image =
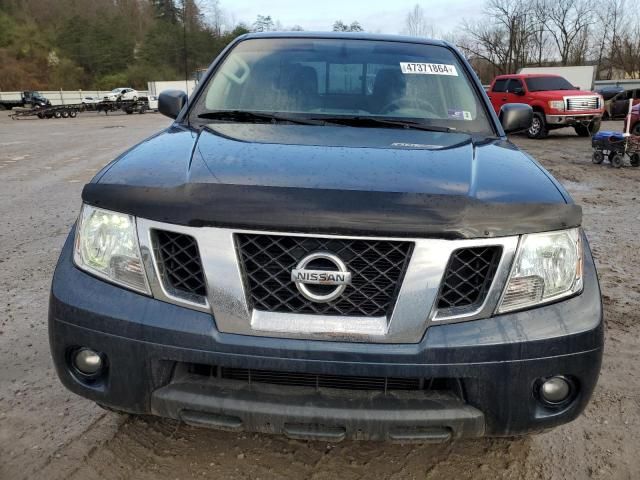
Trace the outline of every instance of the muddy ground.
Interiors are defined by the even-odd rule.
[[[601,378],[590,406],[577,421],[544,434],[515,440],[487,439],[440,445],[399,445],[347,442],[335,445],[295,441],[265,435],[233,434],[186,427],[167,420],[121,416],[103,411],[90,402],[67,392],[57,380],[49,355],[46,324],[48,289],[59,250],[79,210],[82,185],[117,154],[170,122],[158,114],[107,117],[87,114],[76,119],[10,121],[4,113],[0,117],[0,442],[0,479],[95,479],[283,478],[344,479],[483,478],[534,479],[631,479],[640,476],[640,302],[638,245],[640,236],[640,169],[624,168],[619,170],[591,164],[589,140],[578,138],[571,130],[556,131],[543,142],[514,137],[515,142],[536,157],[561,181],[584,208],[585,225],[600,271],[606,314],[606,350]],[[621,122],[605,124],[606,129],[621,128]]]

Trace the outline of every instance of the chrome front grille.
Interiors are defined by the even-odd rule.
[[[382,317],[390,315],[411,255],[412,242],[334,238],[325,238],[251,234],[237,234],[236,241],[250,301],[254,308],[268,312],[370,317]],[[352,276],[352,282],[338,299],[325,303],[317,303],[309,300],[300,293],[291,279],[291,272],[306,255],[319,251],[325,251],[337,255],[346,265]]]
[[[215,329],[222,333],[295,339],[393,344],[419,343],[430,325],[491,317],[495,310],[508,276],[518,243],[518,236],[480,239],[455,239],[348,237],[331,235],[256,231],[211,227],[182,226],[138,218],[136,222],[141,253],[153,297],[163,301],[209,314]],[[352,276],[351,285],[330,303],[315,303],[300,297],[290,272],[301,257],[320,248],[342,255]],[[496,248],[500,251],[492,259],[489,254]],[[461,256],[461,252],[473,253],[472,258]]]
[[[599,101],[599,97],[595,96],[579,96],[575,97],[565,97],[566,109],[568,111],[584,111],[597,110],[600,108]]]

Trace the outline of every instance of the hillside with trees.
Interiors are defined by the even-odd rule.
[[[148,80],[180,79],[207,65],[236,36],[249,31],[303,30],[304,25],[283,25],[278,19],[257,10],[254,22],[243,24],[229,18],[219,0],[0,0],[0,91],[31,89],[107,89],[124,85],[145,90]],[[483,82],[488,83],[496,74],[512,73],[525,66],[574,65],[595,65],[598,79],[640,78],[640,11],[635,0],[484,0],[484,13],[476,19],[461,19],[455,33],[442,31],[433,24],[425,7],[419,3],[407,12],[402,33],[413,36],[443,38],[459,46],[469,59]],[[346,32],[367,31],[356,19],[348,23],[338,19],[326,26],[327,30]]]
[[[240,24],[228,25],[217,1],[208,1],[206,12],[193,0],[0,0],[0,91],[31,89],[65,89],[90,88],[107,89],[124,85],[145,89],[148,80],[185,78],[185,70],[190,74],[199,68],[206,67],[217,54],[236,36],[249,31],[249,27]]]

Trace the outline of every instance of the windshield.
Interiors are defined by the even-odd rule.
[[[445,47],[397,42],[333,39],[252,39],[241,42],[233,49],[208,82],[192,111],[191,118],[215,118],[218,112],[258,112],[283,115],[288,118],[323,120],[357,118],[407,120],[463,132],[494,134],[480,98],[472,86],[465,67],[460,64],[453,52]]]
[[[575,87],[562,77],[534,77],[525,79],[529,91],[535,92],[538,91],[573,90],[575,90]]]
[[[119,88],[115,88],[117,89],[114,89],[110,92],[115,93],[120,93],[121,89]]]

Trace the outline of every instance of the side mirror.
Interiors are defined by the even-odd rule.
[[[525,94],[524,89],[521,87],[515,87],[512,93],[519,96],[524,96]]]
[[[187,102],[187,96],[185,92],[180,90],[168,90],[160,93],[158,100],[158,111],[163,114],[173,119],[177,118],[178,115]]]
[[[514,133],[523,131],[530,128],[533,118],[533,110],[528,104],[512,103],[503,105],[499,114],[499,118],[505,133]]]

